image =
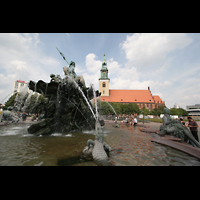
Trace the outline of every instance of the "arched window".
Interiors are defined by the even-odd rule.
[[[106,87],[106,83],[104,81],[102,84],[102,87]]]

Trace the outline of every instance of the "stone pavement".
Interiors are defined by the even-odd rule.
[[[156,166],[183,165],[200,165],[200,160],[190,155],[180,151],[151,141],[153,139],[160,136],[155,133],[148,133],[139,131],[144,128],[138,126],[134,127],[129,125],[130,124],[125,124],[121,123],[121,128],[112,127],[112,123],[106,123],[105,128],[105,137],[104,139],[106,143],[114,149],[109,155],[112,162],[116,165],[120,165],[125,166],[129,165],[134,166]],[[152,123],[145,124],[155,129],[159,129],[161,123],[156,123],[150,122]]]

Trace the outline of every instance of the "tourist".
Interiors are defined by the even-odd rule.
[[[197,130],[198,126],[197,122],[192,119],[192,117],[187,117],[189,122],[188,124],[188,128],[189,127],[191,132],[195,139],[199,142],[198,133],[197,135],[198,132],[198,128]]]
[[[25,121],[26,121],[27,115],[24,111],[22,115],[22,120]]]
[[[134,120],[134,126],[137,125],[137,117],[135,115]]]
[[[179,119],[183,126],[185,126],[185,122],[183,122],[183,118],[181,118]]]
[[[129,117],[127,116],[125,120],[121,121],[123,123],[129,123]]]

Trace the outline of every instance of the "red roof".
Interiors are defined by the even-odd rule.
[[[158,95],[153,95],[153,97],[155,101],[155,103],[164,103]]]
[[[111,102],[131,102],[138,103],[136,102],[152,103],[150,102],[154,103],[154,100],[152,95],[150,91],[148,90],[109,90],[109,96],[101,96],[101,100]]]

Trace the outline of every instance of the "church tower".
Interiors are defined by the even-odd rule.
[[[109,96],[109,83],[110,79],[108,77],[108,73],[107,64],[105,56],[105,53],[104,55],[104,59],[102,63],[102,67],[100,71],[99,86],[99,92],[101,92],[101,96]]]

